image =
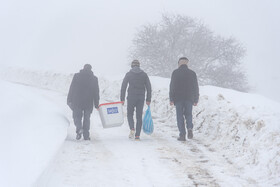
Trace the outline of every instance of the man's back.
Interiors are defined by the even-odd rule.
[[[194,103],[198,103],[198,86],[196,73],[188,68],[187,65],[181,65],[178,69],[174,70],[172,74],[170,86],[170,99],[173,101],[179,101],[188,100]]]
[[[80,72],[75,74],[72,81],[68,95],[68,102],[71,102],[73,105],[73,107],[77,107],[83,109],[88,109],[92,111],[93,107],[93,101],[95,104],[95,106],[98,106],[99,95],[99,91],[98,80],[96,76],[94,76],[93,72],[89,70],[82,69]]]
[[[125,91],[127,87],[128,82],[129,83],[128,92],[128,97],[133,96],[141,96],[145,97],[145,92],[147,89],[147,100],[151,101],[150,100],[151,96],[151,86],[150,81],[147,74],[144,71],[137,67],[134,67],[127,73],[123,81],[122,87],[121,90],[121,100],[124,100],[125,95]]]

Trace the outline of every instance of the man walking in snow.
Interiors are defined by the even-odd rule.
[[[143,109],[145,98],[145,91],[147,91],[146,102],[147,105],[150,105],[151,99],[151,84],[148,76],[144,71],[140,69],[140,64],[138,60],[133,60],[131,64],[131,69],[125,76],[122,83],[121,90],[121,94],[120,99],[124,104],[127,86],[129,84],[128,90],[127,103],[127,117],[130,129],[129,139],[133,139],[135,135],[135,140],[140,140],[140,136],[142,125],[142,117]],[[135,134],[134,118],[133,120],[134,110],[136,108],[136,132]]]
[[[193,130],[192,115],[192,107],[197,105],[199,97],[199,90],[196,73],[189,69],[187,65],[189,61],[186,57],[181,57],[178,62],[178,69],[174,70],[171,77],[169,97],[170,99],[170,105],[176,105],[177,125],[180,133],[178,140],[181,141],[186,141],[186,136],[185,119],[187,124],[188,138],[191,139],[193,138],[193,133],[192,128]]]
[[[90,140],[90,136],[89,132],[90,126],[90,117],[93,110],[93,104],[97,110],[98,109],[99,103],[99,91],[98,78],[93,74],[91,64],[85,64],[83,69],[79,71],[81,72],[75,74],[72,80],[67,98],[67,102],[68,106],[72,109],[73,113],[73,117],[76,128],[76,134],[77,132],[76,138],[77,140],[81,139],[82,134],[85,140]],[[83,123],[82,121],[83,118]]]

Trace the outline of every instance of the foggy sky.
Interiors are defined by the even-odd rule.
[[[16,0],[6,1],[0,0],[0,65],[19,66],[36,69],[49,69],[70,72],[77,72],[83,64],[88,63],[92,64],[96,75],[122,74],[129,69],[128,51],[134,35],[142,25],[160,21],[162,12],[177,13],[193,17],[201,20],[217,34],[228,37],[232,36],[239,40],[247,50],[247,57],[243,60],[248,73],[250,83],[254,91],[280,101],[280,77],[278,72],[280,68],[279,58],[280,40],[280,18],[280,2],[276,0],[201,0],[143,0],[139,1],[129,0],[105,0],[101,1],[87,0],[80,1],[76,0],[54,0],[44,1],[28,0],[24,1]]]

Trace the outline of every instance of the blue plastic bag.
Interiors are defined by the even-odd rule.
[[[149,134],[147,135],[151,135],[153,133],[154,127],[152,118],[151,113],[150,106],[148,106],[148,108],[145,113],[143,120],[143,129],[144,133]]]

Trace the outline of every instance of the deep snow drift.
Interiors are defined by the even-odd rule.
[[[0,81],[1,93],[0,104],[1,102],[0,113],[0,125],[1,129],[0,144],[1,151],[0,158],[1,165],[0,170],[1,179],[0,182],[0,186],[30,186],[35,183],[37,179],[47,166],[55,155],[65,138],[69,122],[65,117],[62,111],[52,102],[40,95],[36,94],[36,89],[26,88],[26,86],[18,85]]]
[[[200,98],[199,105],[194,108],[194,140],[187,142],[187,144],[178,144],[175,138],[178,134],[175,116],[175,109],[169,106],[168,91],[169,79],[165,79],[156,77],[151,77],[153,92],[151,108],[155,127],[155,133],[149,138],[164,141],[165,145],[159,144],[157,148],[159,154],[162,154],[167,163],[170,161],[173,168],[177,166],[179,171],[185,173],[185,177],[197,184],[203,185],[210,184],[214,186],[234,186],[238,185],[249,186],[265,186],[280,185],[280,127],[279,123],[280,119],[280,104],[258,95],[241,93],[231,90],[208,86],[200,87]],[[68,90],[72,75],[66,75],[58,73],[44,72],[31,72],[23,70],[15,70],[11,69],[0,72],[0,77],[7,80],[24,83],[38,87],[59,91],[66,94]],[[101,98],[102,102],[118,101],[121,80],[109,81],[105,79],[99,78]]]

